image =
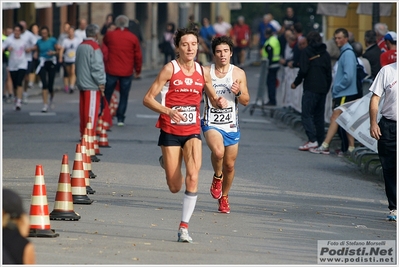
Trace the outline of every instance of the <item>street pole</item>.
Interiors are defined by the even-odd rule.
[[[182,28],[186,27],[188,16],[188,9],[190,5],[190,3],[179,3],[179,27]]]
[[[374,25],[380,21],[380,7],[379,3],[373,3],[372,6],[372,29],[374,29]]]
[[[152,3],[152,18],[151,37],[152,40],[151,45],[151,49],[152,55],[151,53],[152,63],[152,69],[156,69],[156,68],[158,64],[158,58],[157,60],[158,54],[158,34],[157,30],[158,26],[157,24],[158,12],[158,4],[156,3]]]

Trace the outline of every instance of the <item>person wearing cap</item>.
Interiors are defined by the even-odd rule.
[[[384,37],[385,42],[388,50],[384,52],[380,55],[380,59],[381,67],[393,63],[397,61],[396,51],[396,47],[397,35],[395,32],[391,31],[389,31]]]
[[[35,250],[33,244],[26,238],[29,234],[29,217],[24,211],[21,197],[12,190],[3,188],[3,215],[2,219],[3,225],[3,259],[2,264],[35,264]]]

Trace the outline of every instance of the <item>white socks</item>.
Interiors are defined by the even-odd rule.
[[[197,193],[193,193],[186,191],[184,195],[183,202],[182,218],[181,221],[186,223],[188,224],[191,217],[195,208],[197,199]]]

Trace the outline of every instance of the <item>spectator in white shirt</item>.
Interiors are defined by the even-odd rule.
[[[15,110],[21,110],[21,102],[23,90],[23,82],[28,66],[26,52],[31,52],[26,40],[22,38],[22,32],[23,26],[19,24],[14,27],[14,34],[6,39],[3,44],[3,51],[10,51],[9,62],[8,67],[10,72],[14,90],[14,94],[16,97]]]
[[[25,40],[28,49],[25,54],[26,57],[28,62],[28,66],[27,70],[25,74],[23,88],[23,95],[22,102],[26,104],[28,100],[28,89],[32,87],[33,83],[29,83],[29,73],[30,73],[34,72],[33,59],[33,47],[36,45],[37,39],[33,33],[27,29],[27,25],[25,21],[20,21],[19,24],[23,27],[22,29],[21,38]]]
[[[220,15],[216,17],[217,22],[213,25],[213,27],[216,33],[216,36],[229,36],[230,29],[232,28],[232,25],[224,20],[222,16]]]
[[[77,37],[80,41],[81,43],[86,37],[86,32],[85,32],[87,25],[87,20],[85,19],[80,19],[79,24],[79,28],[75,30],[75,37]]]
[[[59,62],[63,64],[67,73],[68,81],[69,88],[66,88],[65,91],[67,93],[74,93],[76,79],[75,72],[75,67],[76,51],[78,47],[81,42],[80,41],[76,36],[75,38],[74,28],[70,27],[68,34],[68,38],[64,39],[61,45],[59,55]]]

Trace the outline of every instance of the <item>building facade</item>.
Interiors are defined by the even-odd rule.
[[[162,35],[167,23],[172,21],[178,27],[186,27],[189,15],[194,15],[196,21],[200,23],[201,17],[208,16],[213,23],[217,14],[223,15],[226,21],[230,21],[230,9],[228,3],[157,3],[153,2],[143,3],[128,2],[122,3],[92,2],[72,3],[60,2],[12,3],[10,2],[8,6],[3,4],[2,17],[2,28],[12,27],[17,23],[22,20],[26,21],[27,25],[38,23],[39,27],[44,25],[48,26],[53,36],[57,37],[62,31],[63,24],[67,22],[73,26],[78,28],[79,19],[83,18],[87,19],[88,23],[94,23],[102,27],[108,14],[113,14],[115,17],[122,14],[139,21],[141,31],[144,39],[142,44],[142,48],[144,57],[143,68],[157,68],[163,61],[158,50],[158,42],[162,39]]]
[[[78,19],[85,18],[90,23],[94,23],[102,27],[108,14],[113,14],[115,17],[122,14],[139,21],[141,31],[144,39],[142,45],[144,58],[143,67],[147,69],[158,68],[163,61],[158,49],[158,44],[162,39],[162,34],[168,22],[173,22],[178,28],[187,26],[189,16],[194,15],[195,21],[199,23],[203,17],[208,17],[213,24],[217,15],[222,15],[225,21],[230,22],[230,16],[231,10],[241,8],[239,3],[216,2],[208,3],[179,2],[173,3],[164,2],[160,3],[152,2],[121,2],[117,3],[109,2],[42,2],[2,2],[2,28],[13,27],[18,21],[25,20],[28,26],[35,22],[40,26],[47,25],[53,36],[58,37],[65,21],[78,28]],[[344,27],[353,32],[358,42],[363,42],[364,31],[371,29],[371,14],[358,14],[357,10],[359,3],[349,3],[344,17],[332,16],[324,16],[324,27],[325,37],[330,38],[334,30],[339,27]],[[381,22],[387,23],[389,30],[397,31],[397,4],[393,1],[390,16],[381,16]]]

